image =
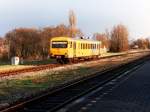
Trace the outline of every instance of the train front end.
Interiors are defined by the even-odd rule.
[[[61,63],[65,62],[68,57],[68,39],[65,37],[55,37],[51,39],[50,46],[50,57],[53,58],[57,59],[58,62]]]

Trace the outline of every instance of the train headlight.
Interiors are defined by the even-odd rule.
[[[53,57],[54,56],[51,52],[50,55],[50,57]]]
[[[65,58],[68,58],[68,54],[66,52],[65,54]]]

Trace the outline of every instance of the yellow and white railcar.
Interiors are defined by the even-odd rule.
[[[66,62],[73,59],[80,59],[84,58],[82,59],[98,58],[99,55],[100,57],[101,42],[99,41],[83,39],[77,39],[66,37],[55,37],[51,39],[50,46],[50,55],[52,58],[56,58],[59,62]]]

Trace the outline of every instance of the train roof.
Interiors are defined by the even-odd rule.
[[[86,41],[90,41],[99,42],[101,41],[90,39],[85,39],[77,38],[65,37],[54,37],[50,40],[60,40],[58,39],[67,40],[73,40]]]

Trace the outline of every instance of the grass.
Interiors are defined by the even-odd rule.
[[[9,103],[7,102],[11,103],[12,101],[16,101],[21,98],[24,97],[26,97],[32,94],[34,94],[40,91],[47,90],[45,89],[51,88],[64,83],[68,81],[83,77],[88,73],[90,72],[91,74],[91,69],[87,67],[79,67],[78,69],[74,70],[68,70],[61,72],[55,72],[51,74],[50,72],[45,73],[41,73],[44,75],[23,77],[22,79],[8,79],[1,81],[0,82],[0,103]]]
[[[56,63],[56,60],[54,59],[49,59],[45,60],[41,60],[29,61],[24,61],[23,65],[43,65],[52,63]]]
[[[47,60],[33,61],[24,61],[24,63],[20,65],[11,65],[10,62],[1,62],[0,60],[0,72],[8,71],[22,69],[32,67],[38,65],[43,65],[52,63],[56,63],[57,62],[53,59],[49,59]]]
[[[6,65],[10,65],[11,64],[10,61],[4,61],[0,60],[0,66]]]

